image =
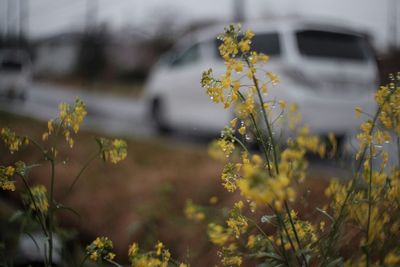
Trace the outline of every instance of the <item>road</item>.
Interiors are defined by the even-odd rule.
[[[88,114],[84,121],[83,128],[91,130],[108,135],[120,137],[132,137],[144,139],[155,138],[157,134],[147,116],[145,103],[139,99],[122,97],[106,94],[94,93],[61,86],[41,83],[36,83],[30,88],[28,96],[26,101],[11,101],[8,99],[0,99],[0,110],[6,111],[11,113],[45,121],[56,117],[58,113],[58,105],[62,102],[73,103],[77,96],[86,103]],[[181,132],[169,136],[167,140],[170,144],[176,145],[199,144],[204,147],[210,140],[209,137],[200,136]],[[344,178],[349,173],[332,162],[313,158],[311,172],[319,175],[320,172],[334,174]]]
[[[45,121],[56,117],[58,113],[58,106],[60,102],[73,103],[77,96],[86,103],[88,114],[84,121],[83,128],[93,130],[110,135],[148,137],[152,137],[156,135],[147,118],[143,101],[106,94],[94,93],[65,87],[42,83],[35,83],[29,90],[27,100],[23,102],[21,101],[6,99],[0,99],[0,109],[11,113]]]

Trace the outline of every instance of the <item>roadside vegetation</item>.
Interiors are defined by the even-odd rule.
[[[46,266],[54,266],[53,258],[56,235],[66,240],[78,240],[77,245],[64,245],[63,253],[75,254],[64,265],[69,266],[88,266],[93,264],[121,266],[119,262],[139,266],[258,266],[394,266],[400,265],[399,235],[400,219],[400,185],[398,155],[392,155],[384,150],[385,143],[400,147],[400,85],[400,74],[390,76],[390,84],[377,90],[375,99],[378,105],[377,114],[367,114],[355,106],[355,114],[366,118],[359,130],[358,147],[354,154],[354,172],[346,180],[332,177],[309,177],[307,156],[312,154],[322,158],[336,158],[337,142],[332,134],[325,140],[311,134],[307,126],[303,125],[295,103],[286,103],[280,100],[264,101],[279,79],[277,74],[263,70],[269,56],[251,51],[251,40],[254,35],[251,31],[241,32],[240,27],[230,25],[219,38],[222,42],[219,51],[226,64],[226,73],[216,78],[211,69],[204,71],[201,82],[211,101],[226,107],[234,107],[237,115],[223,131],[221,137],[210,145],[208,152],[198,148],[182,148],[176,145],[168,146],[158,142],[99,138],[88,132],[76,137],[86,112],[84,103],[78,99],[74,104],[60,103],[58,116],[44,125],[28,120],[2,114],[0,185],[7,196],[3,201],[13,199],[13,206],[3,205],[3,229],[16,229],[2,233],[3,266],[12,266],[19,234],[40,231],[45,237],[43,258]],[[288,129],[297,134],[284,142],[277,142],[275,130]],[[249,140],[251,136],[260,149],[251,151]]]

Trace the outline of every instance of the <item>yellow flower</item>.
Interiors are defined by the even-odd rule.
[[[243,62],[239,61],[235,61],[235,63],[233,65],[233,69],[238,73],[242,72],[243,70]]]
[[[267,72],[266,74],[269,79],[273,85],[275,85],[279,83],[279,79],[278,75],[272,72]]]
[[[219,139],[217,142],[217,143],[220,148],[224,153],[226,157],[229,157],[231,155],[235,148],[235,146],[233,142],[225,139]]]
[[[278,103],[281,109],[285,109],[286,105],[286,102],[283,100],[279,100]]]
[[[355,110],[355,114],[356,118],[360,118],[362,113],[363,112],[361,107],[356,107]]]
[[[0,182],[0,185],[2,189],[8,191],[6,190],[11,191],[15,191],[16,187],[15,186],[15,182],[13,181],[3,181],[5,182]]]
[[[241,52],[244,53],[248,52],[250,49],[250,41],[246,39],[241,40],[238,44],[238,46]]]
[[[29,139],[26,137],[22,137],[17,135],[8,128],[2,128],[0,134],[0,136],[1,138],[8,148],[11,154],[17,151],[18,151],[21,146],[29,143]]]
[[[111,251],[113,248],[113,244],[111,240],[106,237],[97,237],[91,244],[86,247],[86,252],[90,259],[94,261],[97,261],[101,259],[106,260],[112,260],[114,259],[116,255],[112,252]]]
[[[385,266],[393,266],[399,263],[400,263],[400,255],[393,252],[388,253],[385,257],[384,262]]]
[[[162,250],[164,247],[163,243],[159,241],[158,241],[155,247],[156,251],[156,255],[161,255]]]
[[[209,203],[213,205],[214,205],[218,202],[218,198],[216,196],[212,196],[209,200]]]
[[[243,126],[238,129],[240,130],[238,130],[241,135],[244,135],[246,132],[246,128],[247,127]]]
[[[236,128],[237,123],[238,119],[236,118],[235,118],[231,120],[230,123],[230,124],[233,129]]]
[[[115,164],[125,159],[127,155],[127,142],[121,139],[117,139],[111,140],[103,138],[99,138],[99,143],[101,146],[102,153],[101,155],[103,159],[103,160],[108,161]]]
[[[192,200],[188,199],[186,203],[186,208],[185,206],[184,212],[187,218],[194,221],[201,221],[205,219],[205,215],[203,211],[201,210],[200,206],[194,204]]]
[[[5,168],[5,175],[9,176],[9,177],[13,176],[15,172],[15,168],[13,166],[9,166]]]
[[[242,263],[242,257],[238,256],[227,256],[229,257],[225,257],[222,259],[222,263],[226,266],[230,266],[235,265],[240,266]]]
[[[265,54],[261,53],[259,54],[258,55],[259,58],[262,62],[267,63],[269,60],[269,56]]]
[[[116,254],[111,252],[109,252],[106,256],[105,258],[108,260],[113,260],[115,258]]]
[[[136,256],[139,250],[139,247],[137,243],[132,243],[129,247],[128,252],[128,256],[130,259]]]
[[[104,246],[104,242],[99,238],[101,237],[97,237],[93,242],[94,245],[98,248],[103,248]]]
[[[89,258],[94,261],[97,261],[98,259],[98,255],[97,251],[95,251],[91,253]]]
[[[248,238],[247,244],[246,246],[251,249],[254,247],[257,239],[256,240],[256,236],[252,235],[249,235]]]
[[[247,30],[244,37],[246,39],[251,40],[254,36],[255,35],[253,31],[251,30]]]
[[[23,195],[23,202],[27,205],[30,210],[39,212],[43,213],[47,213],[49,206],[46,187],[42,185],[38,185],[30,188],[30,194],[27,193]]]
[[[220,225],[214,223],[210,223],[209,225],[208,223],[208,235],[209,237],[211,242],[217,245],[222,246],[231,239],[231,230],[229,229],[227,230],[225,229]]]

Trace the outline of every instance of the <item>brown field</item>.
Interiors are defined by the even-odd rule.
[[[55,190],[56,200],[75,210],[80,216],[68,211],[59,212],[59,224],[66,229],[75,229],[79,232],[77,241],[85,245],[98,235],[108,236],[114,241],[117,258],[120,262],[126,262],[126,251],[130,242],[135,241],[145,248],[151,248],[157,240],[162,240],[175,256],[181,260],[189,260],[193,266],[212,266],[217,262],[216,251],[207,240],[205,224],[188,221],[182,212],[187,199],[193,199],[194,203],[206,204],[211,196],[217,196],[220,200],[216,207],[228,207],[231,202],[240,196],[227,193],[220,184],[219,179],[222,164],[214,161],[207,156],[206,146],[173,146],[162,140],[147,141],[128,139],[128,158],[120,164],[114,165],[97,160],[87,169],[71,192],[67,193],[70,184],[86,160],[98,148],[94,138],[99,135],[85,130],[75,138],[75,145],[72,150],[64,145],[59,149],[59,163],[57,167],[57,177]],[[308,205],[295,204],[304,211],[302,216],[309,217],[317,216],[314,207],[322,207],[326,201],[322,193],[327,183],[328,174],[323,172],[315,172],[299,190],[301,196],[307,193]],[[47,125],[23,118],[16,117],[0,112],[0,127],[9,127],[21,134],[28,134],[38,140]],[[21,158],[28,163],[36,163],[40,154],[31,146],[11,156],[0,144],[1,165],[5,165]],[[48,185],[50,168],[47,164],[31,171],[30,185],[41,183]],[[19,206],[19,192],[6,193],[6,200],[11,200]],[[18,182],[18,189],[22,189],[22,184]]]

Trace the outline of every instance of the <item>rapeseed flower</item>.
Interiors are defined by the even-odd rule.
[[[97,262],[102,260],[111,261],[115,258],[116,255],[112,252],[113,246],[113,244],[111,240],[107,237],[101,236],[102,237],[97,237],[91,244],[86,247],[86,252],[90,259]]]
[[[5,144],[8,148],[11,154],[19,150],[21,146],[29,144],[29,139],[26,137],[24,137],[16,135],[16,133],[12,131],[8,128],[2,128],[0,134],[1,138]]]
[[[115,139],[111,140],[104,138],[99,138],[98,142],[101,148],[101,156],[104,161],[107,161],[115,164],[125,159],[127,155],[127,142],[121,139]]]
[[[39,185],[29,188],[30,192],[31,193],[27,193],[23,194],[23,201],[28,208],[33,211],[43,213],[41,214],[45,214],[48,212],[49,206],[48,200],[47,191],[46,187],[42,185]]]

